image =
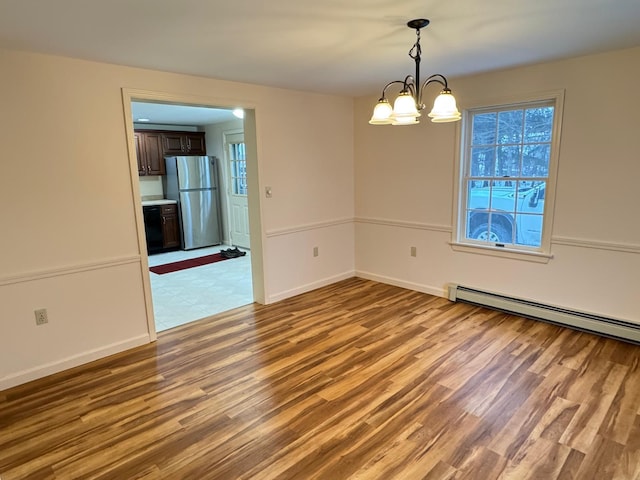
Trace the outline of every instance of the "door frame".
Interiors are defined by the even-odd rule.
[[[245,109],[244,128],[248,175],[248,195],[253,296],[255,302],[265,304],[266,294],[263,253],[263,246],[266,240],[261,217],[261,199],[259,193],[259,180],[258,147],[256,135],[256,106],[248,102],[229,101],[223,98],[214,98],[126,88],[122,88],[122,97],[125,128],[128,150],[131,192],[134,209],[140,265],[149,339],[153,342],[157,339],[150,278],[148,256],[139,183],[139,176],[135,145],[133,120],[131,108],[131,101],[147,101],[212,108],[241,108]]]

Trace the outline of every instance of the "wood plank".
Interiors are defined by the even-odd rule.
[[[158,342],[0,392],[0,479],[15,479],[280,479],[516,479],[640,478],[640,347],[633,345],[384,284],[353,278],[267,306],[250,305],[159,334]]]

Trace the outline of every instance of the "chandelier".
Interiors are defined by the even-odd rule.
[[[419,123],[420,111],[426,107],[422,102],[422,93],[426,86],[433,83],[439,84],[443,87],[440,93],[436,98],[432,109],[428,115],[432,122],[438,123],[451,122],[460,120],[461,115],[457,108],[455,98],[448,87],[447,80],[442,74],[435,74],[428,77],[420,85],[420,63],[421,59],[420,30],[431,22],[427,19],[415,19],[407,23],[408,27],[416,30],[417,40],[410,50],[409,55],[415,62],[415,76],[409,75],[403,81],[395,80],[387,84],[382,91],[382,95],[375,107],[369,123],[375,125],[410,125]],[[392,107],[386,97],[386,92],[389,87],[396,84],[402,84],[402,88]]]

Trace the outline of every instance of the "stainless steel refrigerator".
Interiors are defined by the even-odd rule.
[[[180,156],[178,157],[165,157],[166,167],[166,175],[163,180],[166,199],[178,200],[178,208],[182,233],[182,248],[186,250],[221,244],[220,206],[217,158],[208,156]]]

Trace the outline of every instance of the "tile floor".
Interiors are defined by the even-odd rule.
[[[247,255],[211,264],[161,275],[150,272],[151,285],[156,327],[157,331],[166,330],[196,320],[200,319],[253,302],[250,254],[247,250]],[[181,260],[208,255],[230,247],[224,245],[193,250],[168,252],[149,256],[149,267]]]

